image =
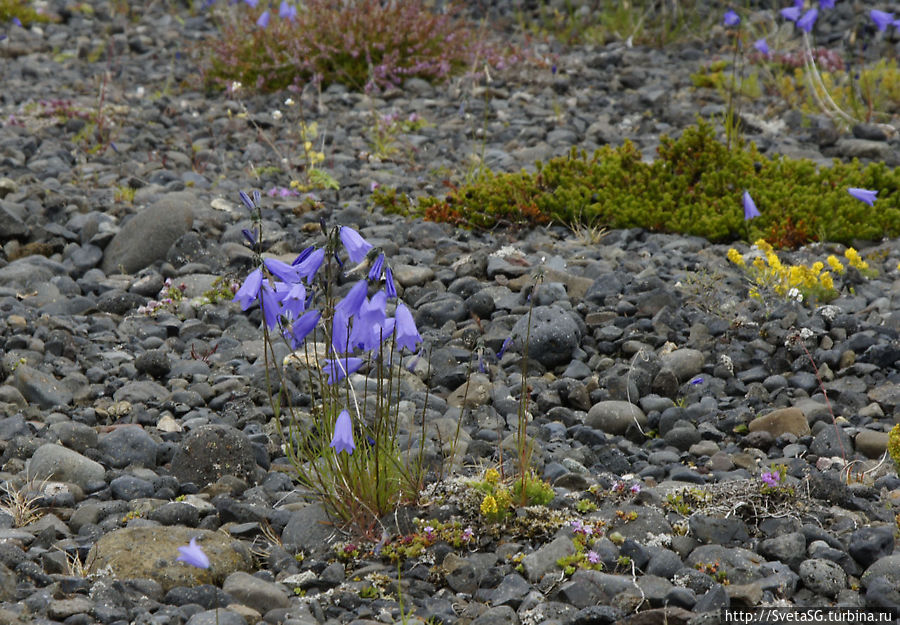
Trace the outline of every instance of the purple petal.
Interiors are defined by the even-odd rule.
[[[327,383],[332,385],[344,379],[344,378],[360,369],[364,363],[363,359],[355,357],[342,357],[344,358],[334,360],[328,359],[324,360],[322,370],[328,376]]]
[[[870,16],[879,31],[884,31],[893,22],[894,18],[893,14],[875,9],[870,11]]]
[[[353,440],[352,422],[348,410],[343,410],[339,415],[335,422],[334,434],[330,446],[335,449],[336,453],[345,452],[351,455],[355,449],[355,444]]]
[[[196,545],[196,539],[192,538],[188,546],[182,546],[178,547],[180,554],[177,560],[198,568],[207,569],[210,567],[210,561],[200,546]]]
[[[395,313],[395,324],[397,346],[401,349],[405,347],[411,351],[415,351],[417,345],[422,342],[422,338],[417,329],[412,315],[406,305],[401,302],[397,306]]]
[[[351,262],[356,263],[362,262],[365,258],[367,253],[373,246],[369,243],[355,230],[345,226],[340,228],[339,236],[347,252]]]
[[[790,21],[795,22],[800,18],[802,11],[801,7],[794,6],[792,7],[788,7],[780,10],[780,14],[786,19]]]
[[[240,303],[242,310],[247,310],[258,298],[262,283],[262,273],[260,269],[256,269],[249,274],[240,288],[232,300]]]
[[[260,28],[265,28],[268,26],[270,19],[270,14],[268,9],[261,14],[256,23]]]
[[[848,188],[848,193],[853,197],[873,207],[873,205],[877,198],[878,191],[859,188]]]
[[[812,31],[813,28],[818,15],[818,9],[812,8],[807,11],[796,23],[797,27],[808,33]]]
[[[727,27],[737,26],[740,22],[740,18],[738,14],[733,10],[729,9],[724,15],[723,23]]]
[[[761,215],[748,191],[745,190],[743,194],[743,198],[744,220],[747,221],[761,216]]]

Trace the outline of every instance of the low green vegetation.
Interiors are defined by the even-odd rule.
[[[654,161],[648,164],[630,141],[619,147],[604,146],[592,155],[574,149],[567,155],[536,163],[536,172],[496,173],[488,171],[479,180],[453,188],[445,197],[425,196],[412,201],[391,189],[376,189],[372,201],[388,212],[406,212],[469,228],[491,228],[499,225],[532,226],[556,222],[616,228],[642,227],[655,232],[674,232],[702,236],[714,242],[764,239],[776,247],[794,247],[816,240],[848,243],[855,239],[875,240],[900,234],[900,173],[881,163],[869,164],[835,162],[829,167],[821,167],[811,160],[762,155],[753,144],[730,149],[716,138],[712,125],[701,121],[676,139],[664,136]],[[877,211],[847,193],[850,186],[879,190]],[[745,222],[740,199],[746,189],[757,202],[761,216]]]

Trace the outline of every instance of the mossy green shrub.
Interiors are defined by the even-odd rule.
[[[261,2],[254,8],[243,2],[216,9],[221,31],[203,43],[201,68],[206,86],[224,88],[237,81],[247,88],[271,92],[316,81],[323,86],[338,82],[353,89],[382,88],[399,84],[409,76],[438,82],[477,63],[478,68],[488,65],[499,66],[514,60],[483,40],[484,30],[469,24],[454,14],[432,12],[422,0],[383,2],[379,0],[307,0],[296,6],[296,15],[280,18],[278,4]],[[259,20],[266,10],[268,14],[262,26]]]
[[[21,22],[22,26],[26,27],[35,22],[46,22],[50,21],[50,17],[45,13],[38,12],[34,7],[32,0],[0,0],[0,24],[6,24],[16,18]]]
[[[488,171],[477,181],[451,189],[445,197],[422,197],[410,205],[389,189],[374,192],[373,201],[388,211],[409,211],[435,221],[444,221],[471,228],[490,228],[504,224],[531,226],[555,222],[617,228],[641,227],[654,231],[699,235],[715,242],[765,239],[776,247],[795,247],[817,239],[847,243],[854,239],[875,240],[900,234],[900,173],[882,164],[835,163],[830,167],[819,167],[811,160],[761,155],[753,144],[731,149],[716,139],[712,125],[702,122],[685,130],[679,140],[663,137],[654,163],[643,163],[641,154],[629,141],[617,148],[605,146],[590,156],[574,148],[568,155],[536,163],[536,172],[496,173]],[[874,209],[847,194],[848,186],[880,191]],[[744,190],[750,191],[762,216],[745,222],[741,199]]]

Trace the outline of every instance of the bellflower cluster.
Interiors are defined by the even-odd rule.
[[[385,262],[384,254],[367,241],[354,229],[345,226],[338,229],[338,236],[351,262],[358,266],[345,275],[352,275],[362,270],[361,277],[335,305],[331,322],[331,340],[327,357],[319,363],[329,385],[336,384],[364,366],[368,357],[378,352],[392,336],[398,348],[415,351],[422,340],[412,314],[403,302],[399,300],[391,271]],[[326,249],[310,246],[299,254],[291,264],[272,258],[266,258],[246,278],[234,297],[244,311],[259,305],[266,328],[273,331],[277,328],[292,349],[298,349],[322,322],[322,311],[315,306],[323,281],[317,278],[326,257]],[[352,454],[354,449],[352,419],[345,409],[337,418],[331,446],[337,451]],[[239,198],[251,210],[258,210],[261,195],[255,191],[252,197],[242,191]],[[388,300],[396,300],[393,317],[388,314]],[[255,244],[255,237],[249,232],[248,240]]]

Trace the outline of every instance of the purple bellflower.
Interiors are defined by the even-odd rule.
[[[724,13],[723,23],[726,27],[730,27],[739,25],[741,20],[738,14],[730,9]]]
[[[281,304],[285,314],[289,314],[291,319],[297,319],[305,309],[306,305],[306,290],[304,286],[301,282],[296,282],[288,285],[288,289],[281,300]]]
[[[813,8],[805,12],[801,18],[796,21],[796,26],[809,34],[813,28],[818,15],[818,9]]]
[[[264,262],[265,267],[275,276],[280,280],[287,283],[296,283],[299,279],[297,269],[293,266],[273,258],[266,258]]]
[[[885,31],[887,27],[891,25],[894,19],[893,13],[886,12],[875,9],[870,11],[870,16],[879,31]]]
[[[355,357],[344,357],[340,359],[326,359],[322,361],[323,365],[322,370],[328,376],[327,383],[333,385],[342,380],[350,374],[354,373],[360,369],[364,363],[363,359]]]
[[[417,329],[412,315],[408,308],[402,302],[397,305],[395,313],[395,324],[397,347],[401,348],[405,347],[414,353],[417,344],[422,342],[422,338]]]
[[[249,274],[240,288],[232,300],[240,303],[242,310],[246,311],[258,299],[262,284],[262,271],[258,268]]]
[[[834,8],[835,4],[835,0],[820,0],[819,5],[821,9],[829,9]]]
[[[368,275],[368,279],[371,281],[376,281],[380,279],[383,271],[385,258],[383,253],[377,256],[370,269]]]
[[[387,296],[391,299],[397,298],[396,286],[394,282],[392,270],[388,267],[385,267],[384,273],[385,277],[385,288]]]
[[[344,298],[335,306],[335,310],[346,313],[348,317],[355,315],[359,312],[360,308],[365,300],[368,287],[367,280],[359,280],[353,286]]]
[[[253,8],[257,8],[258,0],[244,0],[244,2],[248,5]]]
[[[265,10],[259,17],[256,23],[258,27],[265,29],[269,24],[270,18],[270,14],[269,10]]]
[[[339,237],[347,252],[351,262],[355,263],[359,263],[363,261],[369,251],[373,246],[368,242],[355,230],[349,227],[344,226],[340,228]]]
[[[180,554],[176,560],[201,569],[208,569],[210,566],[210,561],[200,546],[196,545],[196,538],[191,538],[189,545],[177,547]]]
[[[854,198],[872,206],[876,200],[878,191],[859,188],[852,188],[848,188],[848,193]]]
[[[297,349],[302,345],[306,338],[315,328],[321,316],[321,312],[317,310],[310,310],[294,322],[289,331],[285,330],[285,336],[290,342],[292,349]]]
[[[292,263],[299,277],[305,279],[308,285],[311,283],[324,260],[325,250],[321,248],[310,247],[299,255]]]
[[[744,220],[747,221],[761,216],[761,215],[748,191],[745,190],[743,194],[743,201],[742,199],[744,214]]]
[[[795,22],[801,17],[802,9],[796,6],[787,7],[780,10],[781,16],[790,21]]]
[[[513,341],[511,336],[505,339],[497,355],[498,360],[502,360],[505,353]]]
[[[762,38],[755,41],[753,45],[754,48],[761,53],[766,56],[770,56],[770,49],[765,38]]]
[[[330,446],[334,448],[336,453],[345,452],[352,455],[356,447],[353,438],[352,424],[349,412],[347,410],[343,410],[336,419],[333,437]]]
[[[297,9],[294,5],[289,3],[285,0],[282,0],[279,9],[279,17],[283,19],[287,19],[293,21],[296,17],[297,13]]]

